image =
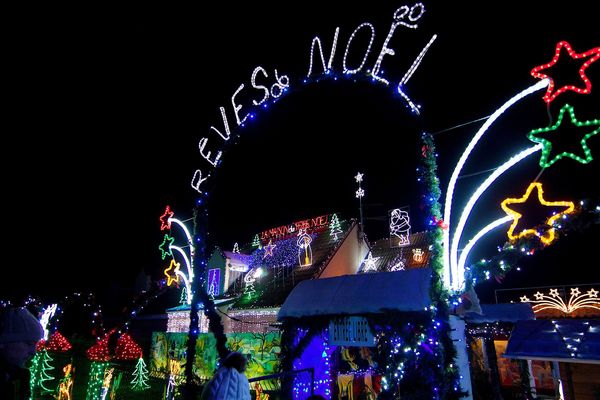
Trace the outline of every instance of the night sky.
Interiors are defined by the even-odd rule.
[[[366,231],[371,241],[385,236],[387,210],[409,205],[415,231],[424,230],[415,170],[420,148],[418,139],[421,131],[435,133],[442,191],[460,154],[483,121],[448,130],[491,114],[508,99],[539,80],[528,75],[531,68],[551,61],[557,41],[567,40],[578,53],[600,45],[597,14],[585,1],[571,1],[558,7],[545,1],[480,3],[475,7],[465,2],[428,3],[417,29],[398,27],[389,45],[397,54],[384,58],[383,75],[391,81],[390,88],[361,79],[325,79],[317,83],[302,84],[308,70],[311,39],[319,35],[328,55],[335,27],[341,28],[332,70],[341,75],[343,55],[350,35],[361,22],[372,22],[376,35],[364,69],[373,67],[390,27],[394,12],[403,2],[347,8],[347,2],[306,2],[290,4],[211,4],[211,8],[144,4],[137,7],[30,10],[14,17],[7,39],[9,47],[5,58],[9,124],[4,129],[3,202],[8,224],[5,240],[4,279],[0,280],[0,299],[30,293],[51,297],[89,289],[103,295],[130,287],[142,269],[157,280],[164,266],[158,248],[162,237],[158,218],[168,203],[181,220],[191,217],[196,194],[189,184],[196,167],[208,171],[208,165],[198,153],[198,140],[208,136],[213,155],[222,141],[209,127],[222,127],[219,107],[224,106],[236,140],[211,179],[210,233],[214,243],[229,251],[235,242],[246,243],[264,229],[335,211],[345,218],[358,218],[355,173],[364,172]],[[510,272],[504,286],[488,284],[477,290],[489,302],[496,287],[551,285],[600,281],[592,266],[599,264],[589,247],[600,238],[598,228],[571,237],[524,262],[521,272]],[[548,126],[548,111],[539,91],[509,110],[478,147],[462,174],[471,174],[497,167],[515,153],[533,144],[525,136],[531,129]],[[568,159],[559,161],[539,177],[550,200],[598,198],[598,159],[585,166]],[[503,214],[498,204],[506,197],[519,197],[541,170],[534,155],[507,174],[480,201],[464,238]],[[565,102],[575,106],[579,121],[600,117],[600,65],[599,61],[586,70],[592,82],[592,95],[561,94],[548,110],[554,119]],[[250,86],[251,72],[260,64],[267,72],[269,85],[273,83],[274,69],[290,78],[290,92],[264,110],[255,110],[251,103],[263,94]],[[406,87],[408,95],[421,106],[421,116],[412,114],[401,97],[392,90],[433,35],[439,35]],[[257,118],[237,129],[230,98],[242,82],[246,89],[237,97],[243,113],[253,110]],[[491,255],[505,237],[500,231],[475,252],[477,256]],[[461,179],[458,202],[484,178],[484,174]],[[349,61],[357,65],[367,43],[359,36],[352,45]],[[559,82],[579,82],[571,64],[561,66]],[[588,142],[595,158],[600,158],[598,135]]]

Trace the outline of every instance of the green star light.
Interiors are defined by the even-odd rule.
[[[568,157],[583,164],[586,164],[593,160],[592,154],[586,142],[591,137],[600,132],[600,120],[596,119],[583,122],[579,122],[575,116],[574,108],[566,103],[561,109],[556,123],[549,127],[532,130],[527,136],[530,141],[543,144],[542,155],[539,164],[543,169],[551,166],[557,161],[564,157]],[[536,136],[537,134],[546,133],[557,130],[561,126],[565,111],[569,112],[571,124],[577,127],[581,127],[598,126],[599,128],[592,131],[583,136],[580,142],[584,154],[584,158],[571,152],[565,151],[549,159],[552,148],[552,143],[550,140]]]
[[[165,259],[167,255],[172,257],[173,256],[172,251],[170,247],[174,242],[174,238],[171,237],[167,234],[164,235],[163,241],[159,247],[160,252],[161,250],[161,255],[163,260]]]

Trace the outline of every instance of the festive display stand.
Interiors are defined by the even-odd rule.
[[[342,398],[350,393],[357,397],[374,398],[383,391],[408,398],[416,398],[427,392],[440,394],[441,388],[435,384],[437,370],[419,366],[442,362],[443,354],[437,347],[441,322],[432,323],[431,302],[429,295],[431,270],[427,268],[405,271],[362,274],[306,281],[296,287],[289,296],[279,312],[279,318],[283,323],[282,343],[284,352],[282,362],[285,370],[315,368],[314,391],[328,398]],[[311,381],[305,376],[299,376],[286,381],[295,399],[304,399],[311,390]]]

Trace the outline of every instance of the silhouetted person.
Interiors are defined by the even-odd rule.
[[[0,399],[13,400],[29,399],[29,372],[24,365],[34,356],[36,343],[43,337],[44,333],[39,321],[25,308],[12,308],[0,311]]]
[[[250,400],[250,390],[248,381],[244,373],[246,369],[247,361],[246,357],[242,354],[238,352],[230,352],[223,360],[220,367],[215,374],[202,390],[201,400]]]

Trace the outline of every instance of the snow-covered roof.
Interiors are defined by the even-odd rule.
[[[341,276],[337,277],[303,281],[294,288],[279,311],[278,319],[293,318],[322,315],[356,315],[372,313],[382,313],[386,311],[423,311],[432,304],[429,295],[431,276],[431,268],[422,268],[404,271],[387,272]]]

